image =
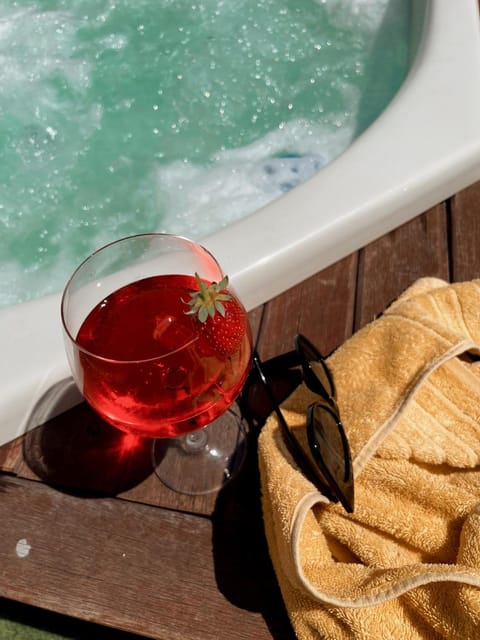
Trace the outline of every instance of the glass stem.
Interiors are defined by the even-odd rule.
[[[205,428],[204,428],[188,434],[182,437],[181,438],[181,448],[188,454],[199,453],[204,450],[207,446],[208,442],[208,434]]]

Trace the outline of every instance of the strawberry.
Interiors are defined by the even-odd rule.
[[[200,290],[190,293],[191,299],[186,303],[190,308],[186,313],[190,315],[195,315],[200,325],[200,331],[210,350],[219,357],[228,357],[234,354],[239,347],[245,335],[247,328],[247,319],[245,310],[238,300],[227,291],[228,281],[227,275],[218,283],[214,282],[207,286],[196,272],[195,277]]]

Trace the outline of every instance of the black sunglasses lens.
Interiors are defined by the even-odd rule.
[[[325,391],[328,396],[326,399],[334,398],[335,392],[332,379],[323,359],[321,360],[313,361],[309,361],[310,369],[315,375],[315,376],[322,386],[324,390],[322,394],[322,390],[318,389],[317,393],[325,397]],[[313,384],[318,385],[318,382]]]
[[[301,334],[297,334],[294,339],[295,346],[296,350],[304,355],[305,359],[309,361],[323,358],[318,350],[306,337]]]
[[[333,381],[330,373],[322,356],[313,344],[302,335],[300,334],[295,337],[295,347],[303,368],[306,383],[311,390],[320,395],[327,400],[335,397],[335,391]]]
[[[307,424],[309,444],[317,463],[325,476],[330,480],[330,484],[336,488],[336,494],[348,511],[353,511],[353,481],[350,452],[347,440],[342,426],[338,417],[331,408],[321,403],[315,403],[309,407],[307,418]]]

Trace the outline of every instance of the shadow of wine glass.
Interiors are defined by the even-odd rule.
[[[152,473],[152,440],[122,432],[103,421],[80,397],[72,379],[65,379],[50,388],[38,401],[30,414],[23,438],[23,459],[29,468],[39,479],[66,492],[88,495],[115,495],[136,486]]]
[[[274,640],[295,640],[295,635],[291,626],[269,555],[268,547],[264,532],[261,501],[260,482],[257,453],[258,428],[251,426],[248,435],[248,443],[246,460],[238,476],[222,490],[218,496],[212,518],[212,545],[216,580],[218,588],[225,597],[237,607],[261,614]]]

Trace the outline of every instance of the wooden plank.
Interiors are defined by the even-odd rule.
[[[434,276],[449,281],[448,236],[446,205],[440,204],[381,238],[371,243],[360,252],[355,325],[356,330],[374,319],[384,308],[417,279],[426,276]]]
[[[303,333],[326,355],[339,345],[350,335],[352,330],[357,264],[356,254],[352,254],[267,303],[260,328],[257,348],[263,360],[292,349],[293,345],[293,338],[296,333]]]
[[[259,333],[264,312],[264,306],[266,305],[261,305],[249,313],[249,321],[252,332],[253,345],[256,345],[258,340]]]
[[[282,607],[274,584],[259,579],[254,570],[246,576],[241,565],[241,558],[228,555],[222,545],[227,536],[220,531],[214,532],[214,526],[209,519],[134,504],[117,499],[88,500],[59,492],[39,483],[0,476],[0,560],[1,564],[0,589],[3,596],[87,620],[92,620],[157,639],[174,640],[210,640],[221,628],[229,638],[243,640],[271,638],[267,621],[276,609],[282,619]],[[247,597],[254,610],[241,606]]]
[[[171,508],[193,513],[211,514],[215,508],[216,494],[191,496],[174,492],[164,485],[153,472],[151,440],[129,437],[102,421],[86,403],[81,403],[2,447],[4,461],[2,469],[28,479],[40,480],[54,486],[66,488],[87,494],[116,495],[139,502]]]
[[[464,281],[480,277],[480,181],[470,187],[455,195],[451,200],[451,212],[450,217],[451,229],[452,281]]]

